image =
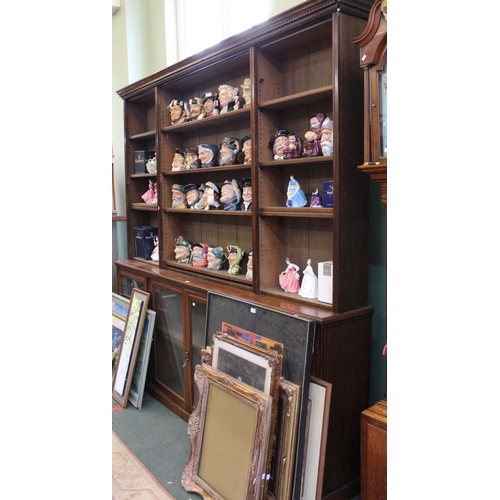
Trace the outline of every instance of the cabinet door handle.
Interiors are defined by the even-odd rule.
[[[189,360],[189,349],[186,349],[185,354],[185,360],[183,366],[184,369],[186,365]]]

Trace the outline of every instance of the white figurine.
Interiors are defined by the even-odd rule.
[[[301,286],[298,293],[301,297],[313,299],[318,298],[318,278],[314,273],[313,269],[311,265],[312,260],[308,258],[306,267],[303,272],[304,275]]]
[[[155,156],[153,158],[149,159],[147,163],[146,164],[146,168],[149,173],[157,173],[157,162],[156,153]]]

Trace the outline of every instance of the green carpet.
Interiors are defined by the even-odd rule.
[[[181,473],[189,458],[191,449],[190,442],[187,432],[187,423],[180,418],[148,394],[144,393],[143,408],[139,410],[131,405],[124,409],[112,399],[112,403],[114,410],[112,414],[112,429],[158,481],[168,493],[174,496],[176,500],[201,500],[201,496],[195,493],[186,492],[181,485]]]

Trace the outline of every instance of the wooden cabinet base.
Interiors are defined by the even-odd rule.
[[[387,499],[387,399],[385,396],[373,406],[362,412],[361,419],[361,500],[383,500]]]

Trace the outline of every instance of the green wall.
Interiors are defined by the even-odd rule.
[[[175,22],[175,0],[121,0],[121,7],[112,17],[112,136],[115,159],[115,185],[118,214],[125,215],[125,205],[124,145],[123,132],[123,102],[115,92],[127,85],[158,71],[177,61],[177,49],[172,31],[165,32],[165,23],[170,26]],[[387,323],[386,275],[387,271],[387,216],[386,209],[380,200],[380,186],[370,179],[370,274],[369,303],[375,307],[372,332],[371,383],[370,405],[379,400],[386,393],[386,358],[381,354],[386,341]],[[127,258],[125,222],[113,223],[112,288],[116,293],[116,273],[114,260]],[[271,7],[271,15],[275,15],[303,2],[291,0],[274,0]]]

